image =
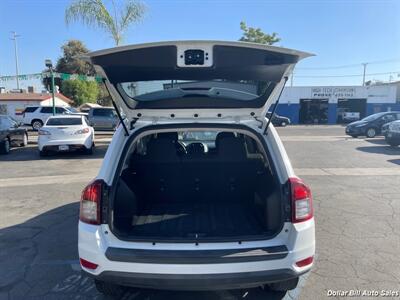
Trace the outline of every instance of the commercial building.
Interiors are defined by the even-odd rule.
[[[52,106],[52,94],[48,93],[0,93],[0,114],[5,114],[20,120],[22,114],[24,110],[27,106]],[[55,106],[66,106],[68,107],[72,105],[73,101],[67,97],[60,93],[55,93]]]
[[[285,116],[290,118],[293,124],[333,124],[345,122],[343,116],[347,113],[352,113],[360,119],[368,115],[380,112],[389,111],[400,111],[400,84],[396,82],[388,84],[365,86],[321,86],[299,87],[286,87],[283,92],[277,108],[277,114]]]

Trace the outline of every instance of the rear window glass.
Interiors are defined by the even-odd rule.
[[[51,118],[47,121],[46,125],[49,126],[60,126],[77,125],[82,125],[82,119],[80,118]]]
[[[231,99],[245,101],[250,101],[258,98],[266,93],[273,82],[266,82],[243,80],[232,81],[219,79],[211,80],[173,80],[158,80],[148,81],[124,82],[119,84],[119,89],[128,97],[137,101],[142,102],[182,98],[204,98]]]
[[[114,114],[114,110],[112,109],[94,109],[93,112],[93,116],[97,116],[112,117]]]
[[[24,112],[26,113],[30,113],[36,111],[36,109],[39,107],[29,107],[25,108]]]

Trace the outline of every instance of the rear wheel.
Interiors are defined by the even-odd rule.
[[[376,129],[372,127],[370,128],[368,128],[366,132],[366,136],[369,138],[372,138],[376,136]]]
[[[267,285],[268,288],[273,291],[285,291],[292,290],[296,288],[298,284],[299,278],[297,278],[299,277],[288,280],[279,282],[275,282]]]
[[[0,153],[3,154],[9,154],[10,150],[10,142],[8,138],[7,138],[2,142],[0,144]]]
[[[281,124],[282,128],[283,127],[287,126],[287,122],[286,121],[282,121]]]
[[[123,293],[125,289],[124,288],[124,287],[114,284],[98,280],[94,279],[96,288],[98,291],[99,292],[105,295],[115,297],[120,297]]]
[[[38,130],[43,126],[43,122],[40,120],[33,120],[31,125],[32,125],[33,130]]]

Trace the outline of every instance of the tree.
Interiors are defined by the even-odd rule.
[[[281,40],[275,32],[271,34],[264,33],[260,28],[247,27],[246,23],[243,20],[240,24],[240,27],[243,32],[242,36],[240,39],[240,41],[250,42],[264,44],[268,45],[272,45],[280,41]]]
[[[98,100],[99,92],[99,87],[96,81],[91,81],[69,80],[63,80],[61,88],[64,95],[70,98],[74,101],[74,106],[78,106],[82,104],[87,102],[94,103]]]
[[[111,36],[117,46],[122,42],[123,36],[129,26],[139,21],[143,17],[145,9],[143,4],[135,0],[127,0],[121,1],[111,0],[111,10],[107,9],[104,3],[104,0],[76,0],[65,10],[65,20],[67,24],[79,21],[90,27],[99,28],[103,30]]]
[[[58,60],[54,69],[55,72],[71,74],[89,75],[92,76],[95,74],[93,67],[91,64],[83,60],[80,56],[85,54],[89,52],[85,45],[81,41],[77,40],[70,40],[61,46],[62,56]],[[48,76],[47,78],[43,78],[43,85],[51,92],[51,80]],[[62,78],[55,78],[55,85],[60,87],[62,92]],[[45,73],[49,70],[44,70]]]
[[[92,65],[84,60],[79,56],[81,56],[89,52],[85,45],[81,41],[77,40],[70,40],[63,45],[61,47],[63,54],[58,60],[55,68],[57,72],[63,73],[74,74],[88,75],[93,76],[95,73]]]

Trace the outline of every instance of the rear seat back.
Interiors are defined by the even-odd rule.
[[[142,156],[136,156],[135,162],[133,162],[134,169],[136,170],[139,184],[138,187],[143,190],[142,195],[149,201],[155,201],[166,202],[175,200],[181,198],[180,191],[181,191],[179,178],[181,177],[181,159],[178,154],[176,143],[173,136],[171,135],[151,139],[148,143],[146,154]]]
[[[177,134],[159,135],[148,142],[146,155],[136,155],[132,157],[132,167],[137,174],[136,178],[138,183],[135,188],[141,190],[140,194],[149,201],[167,202],[172,201],[192,201],[196,202],[213,201],[240,201],[242,197],[249,198],[249,194],[254,192],[255,177],[257,173],[257,166],[261,163],[248,159],[244,139],[229,132],[222,132],[217,135],[216,144],[217,148],[215,154],[200,152],[200,145],[190,146],[187,154],[181,155],[177,146]]]

